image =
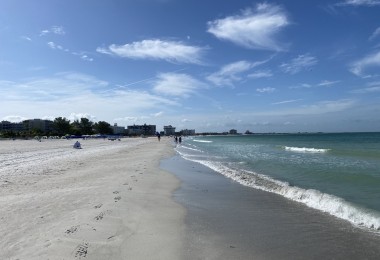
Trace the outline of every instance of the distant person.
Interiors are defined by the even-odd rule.
[[[159,133],[157,133],[158,142],[159,140],[160,142],[160,139],[161,137]]]
[[[179,137],[175,136],[175,143],[178,143],[178,138]]]
[[[79,141],[76,141],[74,145],[73,144],[73,148],[77,149],[81,149],[81,143],[80,145]]]
[[[179,144],[181,144],[182,140],[181,135],[179,138]]]

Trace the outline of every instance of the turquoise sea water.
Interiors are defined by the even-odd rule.
[[[300,134],[266,135],[216,136],[193,137],[185,138],[181,144],[176,149],[179,154],[186,159],[200,163],[244,185],[272,192],[348,221],[355,225],[378,232],[380,231],[380,133],[341,133],[337,134]]]

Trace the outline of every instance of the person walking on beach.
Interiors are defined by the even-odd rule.
[[[160,134],[161,133],[157,132],[156,133],[158,140],[159,142],[160,140]]]
[[[178,143],[178,139],[176,135],[175,138],[175,143]]]
[[[181,135],[179,138],[179,144],[181,144],[182,140]]]

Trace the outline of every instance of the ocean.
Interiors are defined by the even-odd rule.
[[[327,213],[341,219],[348,221],[354,225],[376,233],[380,233],[380,133],[337,133],[331,134],[319,133],[317,134],[279,134],[223,136],[200,136],[183,138],[182,144],[176,146],[176,151],[185,159],[202,164],[227,177],[243,185],[277,194],[310,207]]]

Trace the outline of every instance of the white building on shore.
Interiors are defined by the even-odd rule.
[[[173,135],[175,135],[175,127],[173,127],[170,125],[168,126],[164,126],[164,135],[168,136]]]
[[[126,130],[125,127],[121,126],[118,126],[116,122],[113,127],[112,125],[111,127],[113,130],[113,134],[117,135],[121,135],[120,134],[122,135],[125,134]]]

